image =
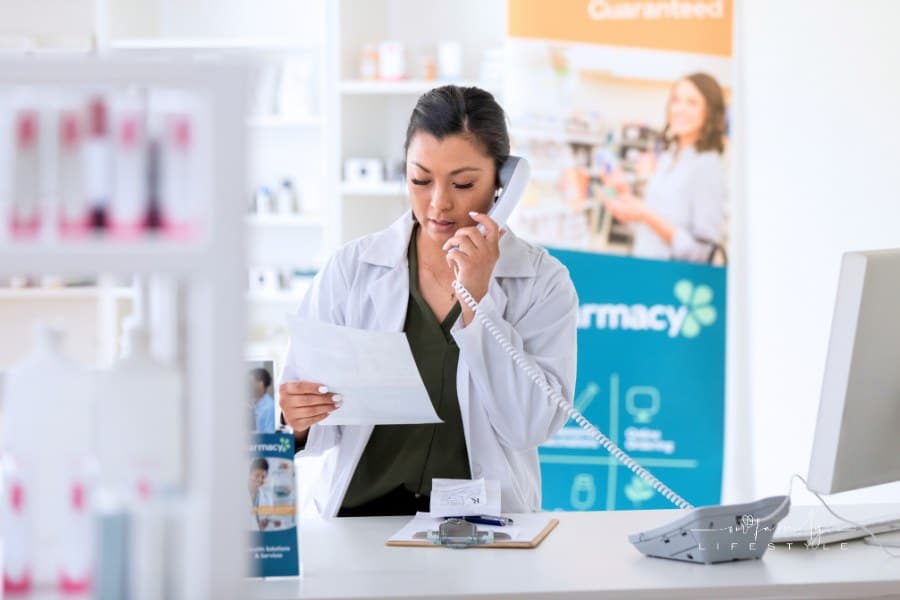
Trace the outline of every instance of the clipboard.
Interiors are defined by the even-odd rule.
[[[479,529],[510,535],[511,539],[496,540],[492,543],[470,546],[474,548],[497,548],[530,549],[536,548],[558,525],[559,520],[540,513],[533,514],[513,515],[514,522],[512,526],[497,527],[480,525]],[[435,530],[444,519],[431,517],[426,513],[420,513],[384,543],[388,547],[443,547],[428,540],[414,537],[422,531]]]

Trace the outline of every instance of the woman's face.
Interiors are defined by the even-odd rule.
[[[419,132],[414,135],[408,148],[406,170],[408,188],[413,212],[423,234],[436,243],[441,245],[453,236],[457,229],[476,224],[467,214],[471,211],[483,213],[490,209],[495,191],[496,171],[493,159],[486,155],[476,141],[463,135],[452,135],[440,140],[425,132]]]
[[[254,493],[260,489],[264,483],[267,475],[266,471],[262,469],[254,469],[250,474],[248,481],[248,487],[251,493]]]
[[[673,88],[668,111],[668,123],[671,134],[679,138],[699,136],[706,117],[706,102],[699,89],[689,80],[685,79],[677,83]]]

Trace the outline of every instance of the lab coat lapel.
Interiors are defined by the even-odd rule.
[[[414,223],[411,212],[407,211],[387,229],[374,235],[371,243],[361,254],[361,260],[371,265],[382,268],[384,272],[378,275],[369,287],[366,301],[375,317],[375,327],[365,327],[385,331],[401,331],[404,324],[409,295],[409,275],[407,253]]]
[[[481,470],[472,458],[472,450],[473,444],[471,436],[470,416],[471,412],[470,391],[470,371],[464,357],[461,354],[457,371],[457,394],[469,461],[470,471],[474,479],[481,476]],[[498,314],[503,315],[508,302],[508,297],[494,276],[489,285],[488,294],[496,307]],[[473,320],[467,327],[484,327],[479,323]],[[456,327],[462,327],[462,317],[456,322]]]
[[[496,309],[498,315],[504,316],[509,299],[499,282],[500,278],[535,277],[536,269],[530,248],[519,240],[509,229],[500,241],[500,257],[494,269],[493,276],[489,284],[488,293]],[[471,437],[471,426],[470,369],[461,355],[457,373],[457,391],[472,476],[476,478],[481,477],[481,469],[478,463],[472,460],[473,441]],[[484,326],[474,321],[467,326],[483,327]],[[463,324],[461,318],[454,327],[459,327]]]
[[[409,276],[408,265],[405,263],[395,266],[374,282],[369,291],[369,301],[375,313],[376,329],[382,331],[398,332],[402,331],[406,316],[409,294]]]

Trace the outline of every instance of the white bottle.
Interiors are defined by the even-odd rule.
[[[149,336],[146,329],[131,322],[126,324],[124,357],[116,363],[111,371],[103,375],[96,406],[97,455],[102,485],[105,489],[116,490],[123,498],[148,500],[157,496],[162,492],[179,487],[182,481],[182,425],[183,420],[179,372],[155,360],[151,354]]]
[[[173,110],[166,118],[162,152],[163,156],[162,173],[163,182],[162,209],[162,219],[164,232],[167,237],[183,240],[192,238],[196,218],[196,183],[199,176],[196,158],[196,122],[192,111],[186,108]]]
[[[75,469],[69,476],[66,487],[66,505],[63,514],[63,520],[58,553],[58,590],[65,594],[85,594],[91,590],[93,581],[93,553],[89,550],[94,548],[94,519],[91,508],[91,498],[94,485],[94,478],[88,469]]]
[[[112,196],[113,176],[112,170],[113,158],[108,123],[108,110],[106,100],[100,95],[89,101],[88,112],[88,129],[83,148],[83,167],[85,190],[90,208],[91,226],[96,230],[105,230],[108,225],[109,204]]]
[[[91,449],[92,395],[88,373],[65,359],[60,350],[62,336],[58,330],[44,326],[37,326],[33,353],[11,367],[7,375],[4,392],[3,446],[17,466],[18,478],[24,489],[26,505],[31,512],[34,527],[28,530],[29,544],[36,549],[32,578],[36,586],[63,586],[63,572],[68,586],[79,586],[90,580],[91,540],[76,520],[85,515],[73,507],[73,478],[81,487],[81,499],[86,507],[91,485],[89,470]]]
[[[12,168],[12,210],[10,227],[13,238],[30,239],[37,237],[40,226],[39,180],[39,168],[40,160],[38,143],[39,133],[38,111],[24,108],[16,112],[14,125],[15,126]]]
[[[114,182],[110,213],[110,224],[113,236],[122,239],[133,239],[142,235],[147,209],[147,188],[145,126],[141,107],[135,98],[122,98],[116,103],[113,113],[114,159],[113,164]]]
[[[299,200],[298,195],[291,179],[283,179],[279,186],[277,194],[277,206],[279,214],[284,215],[297,215],[300,211]]]
[[[59,116],[59,153],[57,179],[59,231],[64,238],[75,238],[84,236],[89,229],[90,219],[87,202],[87,198],[83,183],[83,159],[82,155],[83,123],[76,110],[64,109]]]
[[[3,457],[3,487],[4,491],[0,521],[3,543],[3,595],[28,594],[33,586],[34,550],[33,539],[34,535],[30,491],[26,487],[11,457]]]
[[[178,371],[159,362],[151,354],[150,340],[147,330],[130,320],[126,325],[123,342],[123,357],[102,379],[102,390],[98,397],[96,414],[97,454],[103,489],[123,499],[129,514],[129,554],[123,563],[128,565],[128,598],[135,600],[163,598],[165,587],[172,574],[167,571],[167,524],[164,517],[173,497],[177,498],[183,479],[181,467],[183,463],[181,382]],[[113,562],[104,558],[101,553],[101,562]]]

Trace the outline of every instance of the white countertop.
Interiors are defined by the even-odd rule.
[[[561,523],[537,549],[466,549],[385,547],[384,542],[409,519],[405,517],[349,518],[307,521],[302,524],[300,553],[303,561],[303,579],[278,579],[247,581],[245,596],[273,600],[308,598],[497,598],[514,594],[542,598],[784,598],[805,597],[828,598],[900,598],[900,560],[859,541],[817,549],[778,546],[767,551],[762,560],[703,565],[644,557],[628,542],[627,535],[675,520],[680,510],[639,511],[554,513]]]

